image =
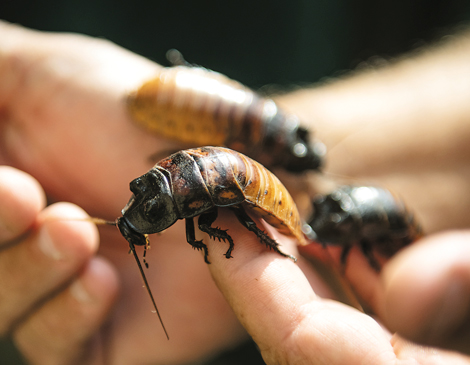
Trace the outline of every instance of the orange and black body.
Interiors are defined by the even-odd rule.
[[[312,240],[327,245],[343,246],[341,260],[344,266],[349,252],[353,246],[358,245],[374,269],[379,270],[380,266],[373,253],[389,258],[402,248],[408,245],[421,236],[421,228],[402,202],[398,200],[387,190],[378,187],[368,186],[343,186],[328,194],[319,196],[313,200],[313,213],[303,231]]]
[[[128,97],[128,109],[133,120],[147,129],[159,135],[196,146],[212,145],[217,146],[225,146],[243,153],[269,167],[281,167],[289,171],[298,173],[308,170],[318,170],[321,166],[325,149],[323,143],[311,141],[309,131],[301,125],[297,116],[281,111],[273,100],[262,97],[245,86],[218,73],[199,67],[176,66],[161,69],[157,77],[145,83]]]
[[[205,244],[195,239],[193,217],[199,216],[198,227],[212,237],[229,242],[230,246],[225,257],[230,258],[234,245],[231,237],[225,230],[211,227],[217,216],[217,208],[228,208],[232,210],[240,222],[248,229],[254,232],[263,243],[283,256],[292,257],[279,251],[278,243],[257,227],[247,213],[251,213],[263,219],[284,234],[295,237],[301,245],[306,243],[301,228],[301,222],[295,203],[286,189],[274,175],[257,162],[237,152],[222,147],[202,147],[178,152],[159,162],[145,174],[129,183],[133,194],[117,223],[121,232],[131,245],[146,245],[146,235],[163,231],[180,219],[186,219],[187,240],[194,248],[204,250],[206,263],[208,260],[208,252]]]

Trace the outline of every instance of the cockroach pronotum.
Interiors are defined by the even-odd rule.
[[[227,147],[243,153],[268,167],[281,167],[289,171],[298,173],[308,170],[318,170],[321,166],[326,147],[319,141],[310,141],[310,132],[300,125],[298,116],[281,111],[273,100],[261,96],[239,83],[219,73],[201,67],[175,66],[161,69],[157,77],[145,83],[128,97],[128,109],[133,120],[147,129],[159,135],[196,146],[214,145]]]
[[[348,254],[354,245],[358,245],[367,259],[372,268],[379,271],[380,265],[374,253],[378,254],[386,258],[390,257],[402,248],[408,245],[421,236],[421,229],[414,217],[406,208],[402,201],[396,199],[389,191],[382,188],[370,186],[343,186],[326,195],[320,195],[312,201],[313,205],[313,214],[302,229],[308,238],[324,245],[333,245],[342,246],[341,263],[345,267]]]
[[[135,250],[135,245],[148,245],[147,235],[163,231],[180,219],[185,219],[187,241],[194,249],[203,250],[205,263],[209,263],[207,246],[200,240],[196,240],[193,218],[199,215],[198,226],[200,230],[207,233],[211,238],[228,241],[229,247],[225,254],[226,259],[230,258],[235,245],[228,231],[211,226],[217,217],[217,209],[222,207],[231,209],[239,221],[244,227],[255,233],[259,240],[269,248],[283,256],[296,260],[293,256],[283,253],[280,249],[278,243],[256,225],[247,212],[261,218],[284,234],[295,237],[302,244],[306,244],[297,207],[286,189],[274,174],[255,161],[239,153],[226,148],[216,147],[202,147],[178,152],[159,162],[145,174],[130,182],[130,189],[133,194],[128,203],[122,211],[122,217],[118,218],[115,224],[128,242],[138,264],[146,286],[158,314],[155,303]]]

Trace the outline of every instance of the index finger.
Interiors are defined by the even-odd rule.
[[[333,364],[378,363],[385,364],[395,362],[396,358],[390,341],[391,335],[387,333],[371,318],[349,307],[330,300],[325,300],[316,295],[304,274],[294,262],[266,249],[252,232],[242,230],[229,223],[229,217],[224,213],[217,223],[221,228],[232,227],[228,232],[234,238],[235,248],[229,261],[224,256],[226,246],[218,242],[204,240],[209,248],[211,264],[209,268],[216,283],[233,309],[238,318],[260,348],[266,363],[324,363]],[[275,239],[279,242],[287,241],[282,235],[276,235]]]

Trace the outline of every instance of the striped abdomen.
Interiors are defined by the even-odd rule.
[[[260,96],[241,84],[226,77],[222,74],[197,67],[176,66],[162,69],[157,77],[145,83],[135,92],[130,94],[128,100],[128,108],[133,119],[147,129],[159,135],[179,141],[196,145],[222,145],[244,153],[268,166],[279,165],[290,171],[301,171],[319,168],[324,152],[322,143],[310,144],[308,131],[299,125],[299,120],[295,115],[283,113],[272,100]]]
[[[210,208],[209,202],[212,206],[225,207],[241,204],[284,234],[295,237],[302,244],[306,243],[301,228],[299,213],[293,200],[287,190],[277,177],[260,164],[245,156],[229,149],[218,147],[205,147],[181,151],[160,162],[156,165],[171,174],[173,196],[181,212],[188,212],[188,216],[195,216]],[[197,186],[190,186],[186,185],[187,180],[198,181]],[[180,178],[185,174],[191,173],[191,177]],[[186,218],[183,214],[180,218]]]

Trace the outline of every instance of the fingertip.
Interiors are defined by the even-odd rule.
[[[0,242],[5,242],[15,238],[26,232],[33,224],[37,216],[46,204],[45,194],[39,183],[31,176],[20,170],[7,166],[0,166]]]
[[[383,300],[380,307],[381,316],[389,328],[412,340],[432,345],[447,343],[455,336],[462,338],[462,325],[468,322],[470,309],[470,232],[452,232],[428,237],[400,254],[385,267],[382,278],[383,286]]]
[[[85,211],[74,204],[62,202],[54,204],[48,207],[42,212],[38,223],[40,227],[38,245],[42,252],[47,256],[57,259],[61,259],[64,255],[71,254],[75,255],[80,254],[85,257],[90,256],[97,251],[99,244],[99,234],[96,225],[88,221],[89,217]]]
[[[234,246],[231,258],[227,258],[225,254],[228,248],[228,243],[204,239],[209,249],[209,269],[214,280],[242,324],[259,345],[263,346],[267,343],[279,343],[291,331],[294,324],[293,318],[297,318],[303,316],[299,309],[305,304],[318,299],[303,272],[290,258],[284,257],[265,246],[260,240],[255,233],[233,223],[233,217],[221,211],[220,216],[214,224],[228,230],[234,242]],[[271,233],[278,243],[283,244],[280,248],[283,253],[292,252],[295,248],[288,237],[283,236],[269,227],[264,227],[259,222],[259,226]]]

